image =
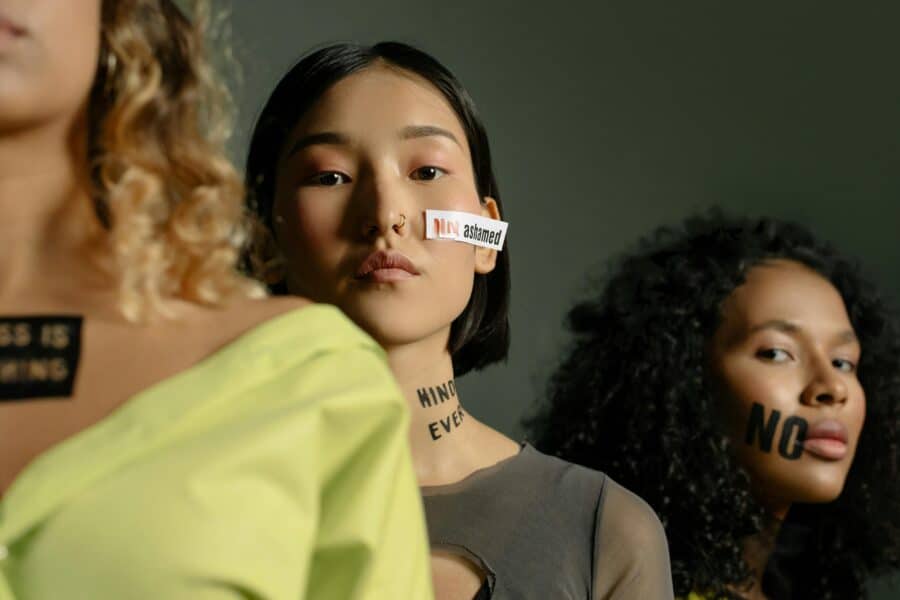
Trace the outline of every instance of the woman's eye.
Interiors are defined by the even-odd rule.
[[[793,358],[790,353],[783,349],[777,348],[766,348],[758,351],[756,355],[760,358],[773,362],[785,362]]]
[[[330,171],[326,172],[318,173],[306,180],[306,183],[310,185],[327,186],[334,186],[347,183],[350,181],[349,176],[339,172]]]
[[[856,371],[856,365],[851,361],[844,359],[834,359],[832,362],[833,366],[842,371],[851,373]]]
[[[440,168],[432,166],[425,166],[417,169],[412,172],[411,177],[413,180],[428,181],[435,180],[447,174],[445,173],[447,172]]]

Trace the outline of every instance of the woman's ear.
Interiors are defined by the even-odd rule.
[[[479,274],[487,274],[493,271],[496,265],[497,251],[492,249],[478,246],[475,250],[475,271]],[[501,218],[496,200],[491,197],[485,197],[481,204],[481,209],[480,213],[482,217],[498,220]]]

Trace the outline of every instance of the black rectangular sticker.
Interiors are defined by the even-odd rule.
[[[0,317],[0,402],[22,400],[32,398],[50,398],[71,397],[80,358],[83,317],[78,316],[31,316],[27,317]]]

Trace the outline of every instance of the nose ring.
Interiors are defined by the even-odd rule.
[[[393,225],[393,227],[394,231],[399,233],[399,230],[403,228],[404,227],[406,222],[406,218],[405,214],[401,213],[400,216],[400,222]]]

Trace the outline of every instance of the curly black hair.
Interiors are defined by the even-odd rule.
[[[643,497],[658,513],[667,531],[676,595],[699,591],[726,598],[737,597],[732,591],[751,582],[749,569],[742,557],[741,539],[760,532],[766,513],[750,492],[749,477],[729,452],[729,441],[714,415],[713,388],[706,355],[707,344],[720,323],[722,302],[744,281],[749,269],[767,260],[784,259],[802,263],[828,279],[840,293],[863,350],[857,373],[867,397],[867,415],[853,464],[840,497],[831,503],[793,505],[782,528],[763,580],[764,589],[771,598],[864,599],[867,577],[900,567],[900,481],[898,463],[900,412],[900,343],[896,317],[853,262],[797,224],[771,219],[732,218],[714,210],[688,219],[680,227],[660,229],[641,241],[635,250],[613,263],[597,295],[573,307],[567,321],[576,339],[548,384],[548,401],[525,425],[538,449],[602,471]]]

